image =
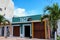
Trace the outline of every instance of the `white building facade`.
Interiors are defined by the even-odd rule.
[[[4,15],[4,17],[8,20],[12,21],[12,19],[14,12],[14,4],[12,0],[0,0],[0,15]],[[2,28],[1,26],[0,29],[0,36],[5,35],[6,35],[6,31],[8,27],[7,25],[6,27]]]
[[[0,0],[0,13],[1,15],[5,15],[6,20],[7,19],[11,19],[13,17],[14,9],[14,4],[12,0]]]
[[[60,20],[58,20],[57,25],[58,25],[57,32],[58,36],[60,36]]]

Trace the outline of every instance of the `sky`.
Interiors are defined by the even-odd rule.
[[[43,14],[43,9],[44,11],[45,7],[49,5],[49,6],[53,4],[54,3],[58,3],[60,6],[60,0],[13,0],[14,4],[14,16],[19,16],[19,17],[23,16],[36,15]]]

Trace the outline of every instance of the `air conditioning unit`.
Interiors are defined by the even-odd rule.
[[[27,21],[32,21],[32,18],[28,18]]]

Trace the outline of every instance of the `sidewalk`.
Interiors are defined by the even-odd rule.
[[[33,39],[26,38],[14,37],[10,37],[6,38],[4,37],[0,37],[0,40],[49,40],[47,39],[41,39],[31,38]]]

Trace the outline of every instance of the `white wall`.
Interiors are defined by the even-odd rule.
[[[59,19],[57,24],[58,26],[57,32],[60,37],[60,21]]]
[[[0,0],[0,7],[2,10],[1,12],[0,10],[0,14],[3,15],[5,14],[5,18],[11,20],[13,16],[14,10],[14,4],[12,0]],[[5,9],[6,7],[6,11]]]
[[[2,34],[2,28],[0,28],[0,37]]]

